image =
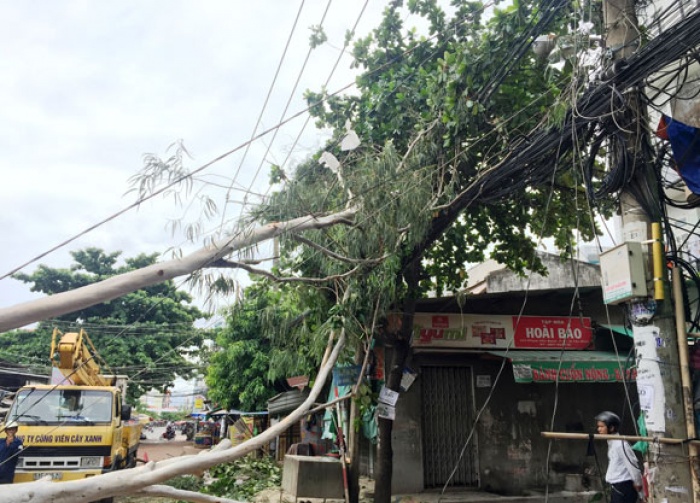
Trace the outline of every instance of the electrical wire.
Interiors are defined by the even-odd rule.
[[[305,0],[301,0],[296,16],[283,51],[279,61],[272,81],[269,87],[264,103],[252,132],[251,137],[247,143],[241,159],[232,180],[231,185],[227,192],[224,205],[222,212],[222,218],[220,226],[223,226],[227,207],[231,189],[235,181],[237,180],[248,153],[251,145],[255,137],[270,99],[271,95],[276,83],[289,48],[304,6]],[[275,137],[279,128],[275,128],[274,133]],[[284,122],[281,119],[279,123]]]
[[[235,153],[295,119],[311,111],[312,106],[299,111],[280,123],[259,133],[246,142],[223,153],[188,173],[177,177],[149,194],[141,197],[135,202],[92,225],[23,263],[0,276],[0,280],[4,279],[46,256],[63,247],[103,225],[115,219],[133,209],[139,207],[142,203],[154,198]],[[341,87],[327,96],[324,101],[341,93],[355,86],[354,82]],[[393,61],[389,61],[372,72],[378,72],[390,65]],[[417,48],[409,48],[405,53],[409,53]],[[436,35],[428,38],[426,42],[435,39]],[[489,5],[485,4],[484,8]]]

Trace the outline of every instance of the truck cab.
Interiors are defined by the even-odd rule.
[[[135,466],[140,434],[140,426],[137,421],[130,421],[131,407],[122,403],[120,388],[113,386],[39,385],[20,388],[7,415],[7,421],[16,421],[19,426],[18,435],[23,441],[24,447],[16,468],[14,482],[28,482],[48,477],[56,481],[80,479],[97,475],[113,470]]]

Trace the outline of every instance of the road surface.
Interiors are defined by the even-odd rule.
[[[156,427],[151,431],[143,430],[147,438],[141,441],[140,447],[138,451],[138,458],[143,460],[154,461],[159,461],[187,454],[193,454],[199,451],[194,450],[192,441],[187,441],[185,436],[176,430],[176,434],[175,438],[171,440],[167,440],[161,437],[166,427]]]

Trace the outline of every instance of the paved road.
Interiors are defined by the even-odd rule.
[[[162,435],[165,431],[166,427],[153,427],[152,432],[148,431],[144,428],[142,431],[146,436],[148,441],[155,442],[167,442],[167,440],[162,438]],[[180,433],[178,429],[176,429],[176,434],[174,439],[169,442],[185,440],[185,436]]]
[[[187,454],[192,454],[193,446],[193,441],[187,441],[185,436],[176,431],[175,439],[167,440],[161,437],[166,427],[155,427],[152,432],[144,431],[147,438],[145,440],[141,440],[141,444],[138,453],[138,458],[151,461],[158,461]]]

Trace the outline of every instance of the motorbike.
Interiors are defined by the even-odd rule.
[[[169,426],[168,426],[162,435],[162,438],[169,440],[173,439],[175,436],[175,431],[173,427]]]

